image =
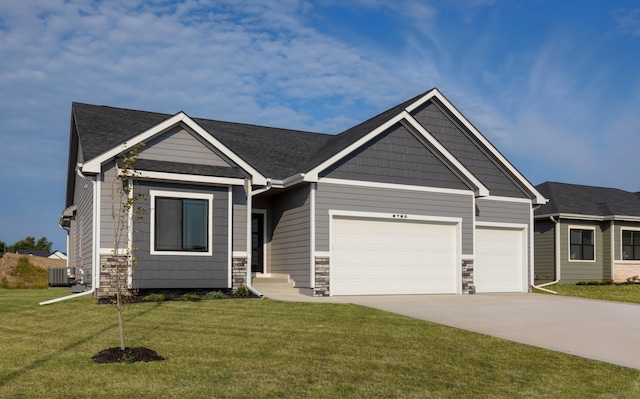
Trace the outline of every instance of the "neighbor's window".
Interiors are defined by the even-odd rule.
[[[154,206],[154,236],[154,251],[207,252],[209,248],[209,199],[180,198],[156,196]]]
[[[570,229],[570,260],[594,260],[594,230]]]
[[[622,230],[622,260],[640,260],[640,231]]]

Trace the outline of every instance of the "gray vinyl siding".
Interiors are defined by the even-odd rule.
[[[573,284],[584,281],[599,281],[611,279],[611,268],[606,266],[604,259],[610,257],[610,252],[605,251],[604,240],[604,235],[609,233],[608,222],[599,223],[594,221],[561,220],[560,229],[560,242],[561,284]],[[569,232],[569,228],[595,228],[595,261],[569,261],[569,255],[570,247]]]
[[[511,223],[514,224],[524,224],[529,225],[531,213],[531,204],[529,203],[516,202],[493,200],[478,198],[476,201],[476,221],[481,222]]]
[[[490,156],[488,150],[460,126],[453,121],[438,105],[430,101],[412,112],[413,117],[468,169],[484,184],[488,187],[492,195],[509,197],[526,198],[528,197],[498,165],[498,161]]]
[[[119,209],[118,205],[112,208],[113,199],[118,197],[118,185],[121,184],[117,176],[117,170],[114,162],[110,162],[102,166],[102,177],[100,187],[100,247],[104,249],[112,249],[114,246],[114,228],[113,217],[114,211],[117,213]]]
[[[153,182],[139,182],[134,191],[146,196],[143,206],[146,210],[141,219],[134,222],[134,242],[138,249],[135,253],[138,260],[137,267],[134,272],[134,282],[139,289],[155,289],[170,288],[174,289],[219,288],[228,288],[229,255],[228,250],[228,226],[229,222],[228,211],[228,187],[211,187]],[[209,217],[213,227],[212,248],[212,256],[166,255],[151,255],[150,250],[150,215],[148,211],[151,207],[149,194],[150,190],[158,190],[188,193],[200,193],[213,194],[213,214]]]
[[[310,220],[310,185],[305,184],[273,197],[272,201],[273,207],[271,212],[270,257],[269,273],[288,274],[294,282],[296,287],[310,287],[310,235],[311,231]]]
[[[396,213],[429,216],[462,218],[462,254],[473,254],[473,195],[442,193],[407,190],[329,184],[319,182],[315,198],[316,210],[316,251],[330,251],[329,210],[334,210],[381,213]]]
[[[172,162],[178,162],[205,165],[220,166],[230,166],[216,150],[208,143],[203,142],[193,134],[183,128],[178,126],[173,128],[157,137],[147,142],[137,158],[144,159]]]
[[[233,209],[232,213],[233,221],[233,251],[247,251],[247,200],[245,188],[241,186],[233,186],[232,191],[232,201]]]
[[[546,282],[555,280],[555,223],[549,220],[539,220],[535,222],[534,241],[534,277],[536,282]]]
[[[333,178],[422,186],[469,190],[467,185],[427,147],[402,125],[397,124],[345,159],[323,172],[321,176]]]
[[[69,248],[72,253],[68,255],[69,262],[69,266],[76,268],[76,274],[81,269],[89,275],[92,271],[92,264],[94,252],[93,243],[93,208],[94,204],[93,195],[93,185],[96,183],[90,179],[84,179],[77,176],[75,182],[74,202],[77,207],[75,219],[70,227]]]

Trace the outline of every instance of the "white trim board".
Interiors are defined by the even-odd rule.
[[[199,193],[175,191],[155,190],[149,190],[150,208],[150,237],[149,241],[150,247],[150,255],[167,255],[190,256],[211,256],[213,253],[213,205],[214,195],[206,193]],[[184,251],[155,251],[155,197],[165,197],[185,199],[203,199],[208,201],[207,240],[207,245],[208,249],[206,252]]]
[[[436,187],[418,186],[387,183],[382,183],[366,181],[361,181],[344,179],[328,178],[324,177],[318,180],[318,183],[323,184],[331,184],[363,187],[378,188],[396,190],[427,192],[448,194],[465,195],[469,195],[474,196],[474,192],[470,190],[465,190],[441,188]]]

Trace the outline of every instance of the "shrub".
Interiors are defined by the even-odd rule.
[[[46,269],[34,265],[30,263],[28,257],[24,256],[19,258],[17,264],[13,267],[9,273],[9,275],[15,278],[13,282],[9,282],[3,279],[2,284],[7,286],[7,288],[26,288],[39,289],[48,288],[48,273]]]
[[[246,285],[241,285],[241,286],[237,288],[234,294],[235,296],[242,297],[248,297],[250,294],[250,292]]]
[[[640,276],[636,275],[629,277],[626,280],[627,283],[630,284],[640,284]]]
[[[208,292],[204,297],[204,299],[210,300],[211,299],[223,299],[227,298],[227,295],[221,291],[210,291],[212,292]]]
[[[166,300],[165,296],[163,294],[159,294],[153,293],[148,295],[143,298],[144,301],[153,302],[161,302]]]
[[[198,295],[194,293],[187,293],[182,296],[181,299],[185,301],[197,301],[201,299],[202,298]]]

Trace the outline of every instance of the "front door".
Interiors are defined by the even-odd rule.
[[[252,240],[251,269],[252,273],[264,273],[264,249],[265,213],[252,213]]]

